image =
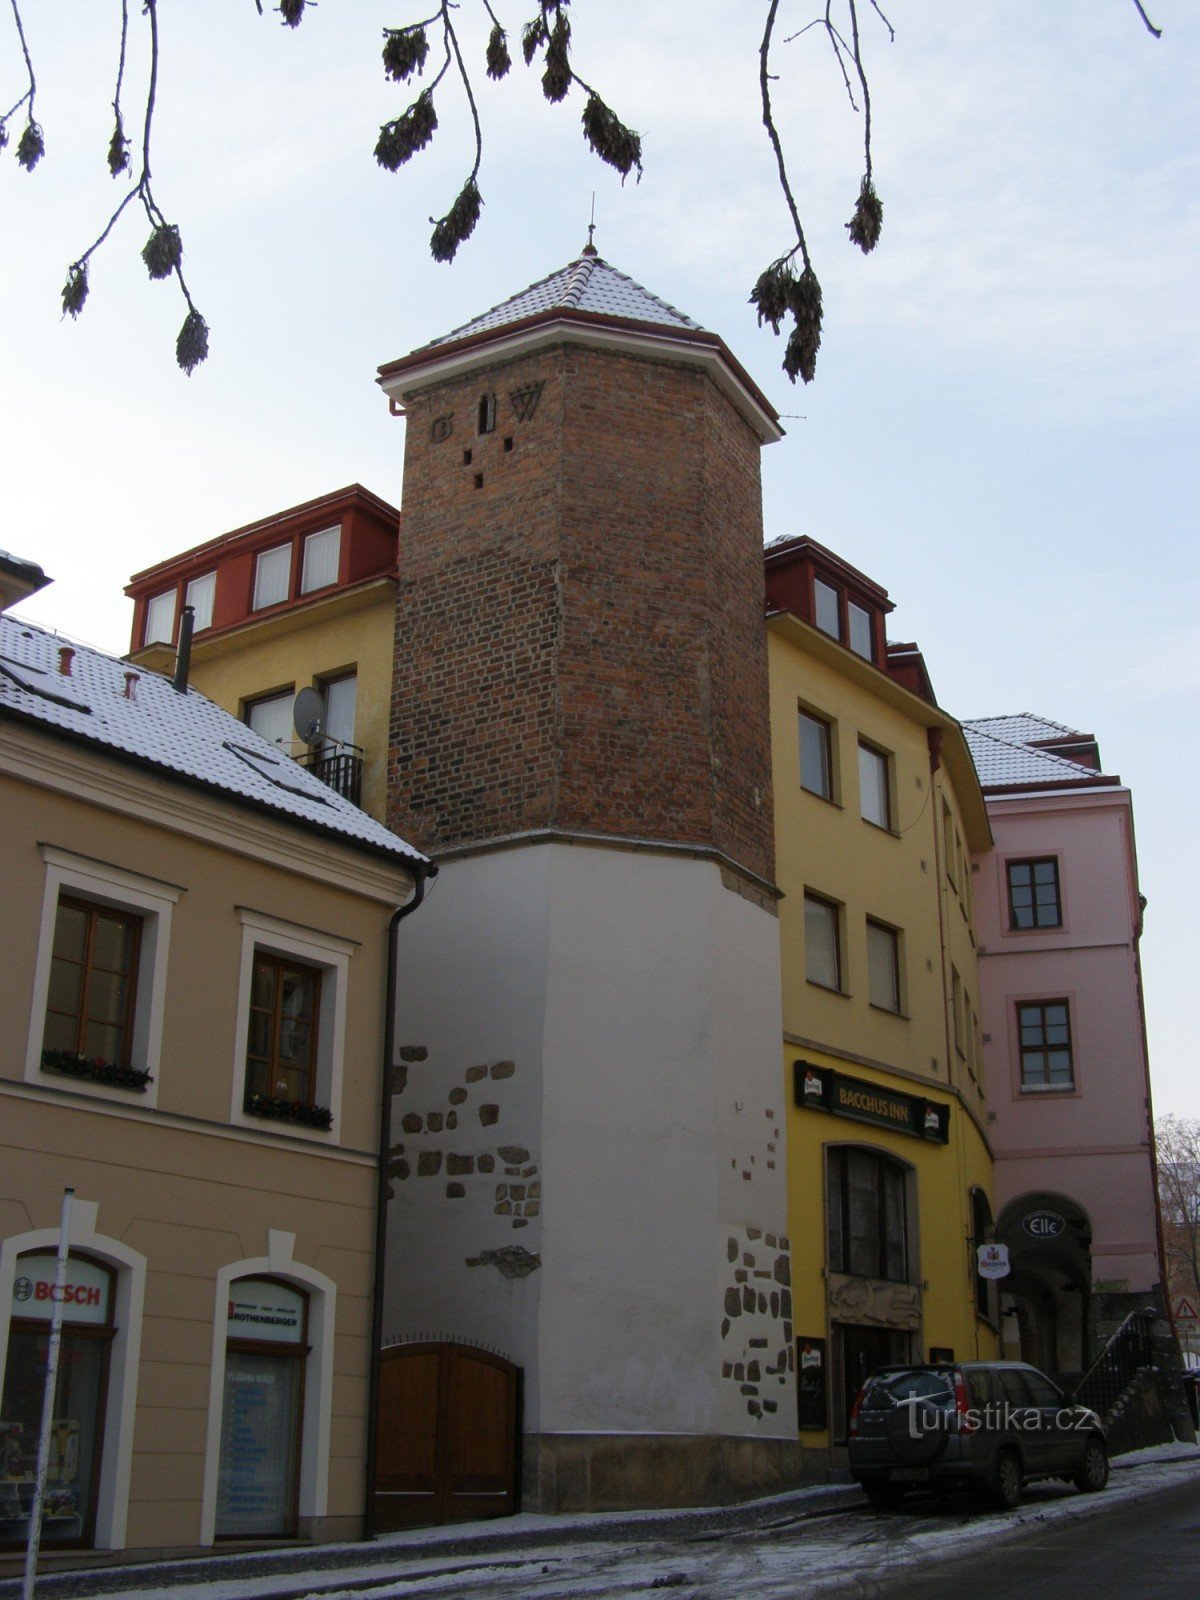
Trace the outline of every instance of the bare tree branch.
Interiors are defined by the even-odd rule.
[[[1150,20],[1145,10],[1141,0],[1132,0],[1148,31],[1156,38],[1162,37],[1162,30],[1154,25]]]

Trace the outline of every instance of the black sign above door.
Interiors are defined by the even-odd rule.
[[[929,1141],[948,1144],[950,1108],[917,1096],[893,1090],[797,1059],[793,1064],[795,1104],[887,1128]]]

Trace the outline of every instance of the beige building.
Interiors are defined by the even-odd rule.
[[[5,956],[0,966],[0,1328],[0,1542],[12,1551],[26,1541],[63,1190],[74,1189],[63,1348],[52,1441],[43,1549],[178,1552],[228,1540],[353,1537],[362,1530],[366,1481],[389,930],[419,899],[427,863],[410,847],[197,692],[8,616],[0,618],[0,780],[4,809]]]

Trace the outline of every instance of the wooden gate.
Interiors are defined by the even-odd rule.
[[[375,1504],[376,1528],[381,1532],[416,1526],[513,1515],[517,1508],[517,1461],[520,1370],[510,1362],[484,1351],[449,1342],[421,1342],[387,1347],[381,1352]]]

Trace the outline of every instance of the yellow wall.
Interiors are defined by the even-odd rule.
[[[910,1192],[911,1277],[921,1286],[922,1324],[910,1343],[913,1359],[927,1359],[930,1346],[950,1346],[960,1358],[997,1354],[995,1330],[975,1313],[970,1190],[992,1188],[983,1096],[972,1075],[974,1045],[958,1055],[952,1029],[950,963],[978,1009],[976,958],[969,916],[945,875],[941,807],[948,806],[969,864],[969,850],[987,828],[981,800],[957,725],[874,668],[797,618],[774,618],[769,636],[777,879],[784,896],[780,904],[788,1145],[789,1217],[796,1336],[826,1338],[827,1379],[832,1384],[832,1330],[827,1307],[825,1153],[830,1144],[859,1144],[887,1152],[913,1169]],[[792,1063],[798,1059],[950,1107],[950,1141],[947,1146],[794,1103]],[[842,942],[842,990],[833,993],[805,978],[804,890],[839,905]],[[901,1010],[899,1016],[869,1003],[866,922],[868,916],[900,930]],[[801,789],[798,713],[803,708],[832,725],[833,801]],[[892,827],[886,831],[862,819],[857,756],[860,737],[889,756]],[[931,772],[929,727],[947,752]],[[819,1447],[829,1436],[805,1432],[804,1443]]]
[[[211,637],[200,634],[193,644],[190,683],[233,715],[243,716],[246,701],[280,692],[318,686],[320,681],[356,670],[358,678],[354,742],[363,748],[362,808],[378,820],[386,819],[386,787],[395,610],[395,583],[385,578],[351,591],[343,591],[261,621],[254,621]],[[153,647],[133,657],[163,670],[173,670],[174,655]],[[304,750],[297,739],[293,754]]]

